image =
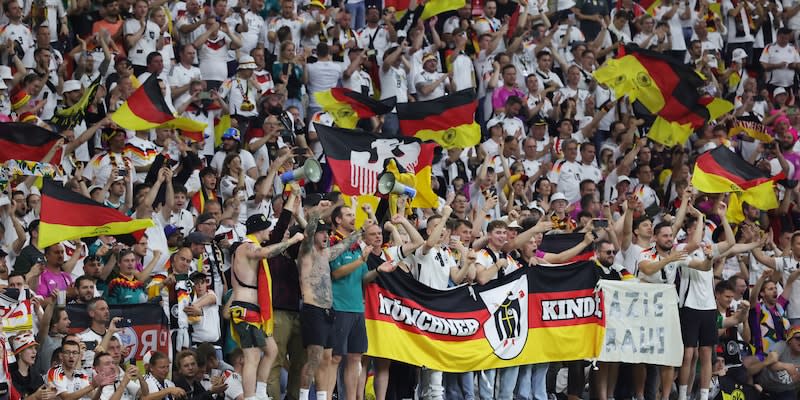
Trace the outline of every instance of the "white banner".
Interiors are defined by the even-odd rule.
[[[681,367],[683,355],[683,345],[679,321],[677,292],[674,285],[625,282],[621,281],[599,280],[598,287],[602,292],[606,329],[599,361],[612,362],[641,363]]]

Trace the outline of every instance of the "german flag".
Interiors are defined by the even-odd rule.
[[[435,141],[446,149],[458,147],[465,148],[473,146],[479,143],[481,134],[480,129],[474,118],[477,107],[477,100],[473,89],[468,89],[432,100],[397,104],[397,111],[401,132],[406,136],[412,136],[425,141]]]
[[[730,102],[699,92],[700,88],[705,86],[704,77],[689,67],[663,54],[635,47],[626,47],[620,58],[610,60],[593,74],[599,83],[607,85],[617,93],[624,93],[633,101],[638,101],[647,111],[656,117],[647,135],[654,141],[669,146],[685,143],[693,131],[701,127],[711,119],[715,119],[734,108]]]
[[[464,285],[446,290],[435,290],[402,273],[379,274],[377,280],[365,287],[365,316],[369,347],[366,354],[448,372],[465,372],[539,363],[571,360],[592,359],[599,356],[605,331],[601,301],[594,294],[598,279],[593,261],[587,261],[555,267],[523,268],[483,285],[474,286]]]
[[[396,162],[398,172],[412,172],[418,177],[417,192],[428,191],[432,192],[429,175],[426,182],[423,178],[426,168],[430,168],[432,164],[434,144],[426,144],[414,138],[382,138],[361,130],[353,130],[331,127],[315,123],[316,130],[326,158],[326,162],[331,169],[334,182],[342,193],[349,196],[373,195],[377,192],[379,175],[387,170],[391,161]]]
[[[102,75],[97,77],[84,92],[79,101],[75,104],[65,109],[57,109],[54,114],[54,116],[50,119],[50,123],[62,129],[72,129],[85,118],[86,111],[90,103],[94,98],[100,84]]]
[[[348,129],[355,129],[359,119],[363,119],[391,112],[395,105],[396,98],[392,97],[381,101],[377,101],[368,96],[346,88],[337,87],[324,91],[315,93],[315,99],[325,111],[331,114],[337,126]]]
[[[746,202],[750,205],[761,210],[770,210],[778,207],[779,203],[774,191],[774,182],[785,178],[783,172],[775,176],[770,177],[759,169],[746,161],[723,145],[703,154],[697,158],[692,177],[692,185],[700,191],[707,193],[731,193],[728,210],[740,210],[732,214],[728,212],[732,222],[740,222],[741,203]]]
[[[5,162],[13,159],[20,160],[41,161],[46,155],[62,136],[52,132],[39,126],[27,123],[12,122],[0,124],[0,162]],[[61,163],[61,150],[59,149],[56,154],[50,162],[57,165]]]
[[[655,15],[657,8],[661,6],[662,2],[661,0],[643,0],[639,2],[639,5],[646,10],[649,15],[655,16]]]
[[[432,17],[443,13],[449,11],[457,10],[464,7],[466,4],[465,0],[429,0],[425,2],[424,7],[421,18],[422,20],[426,20]]]
[[[768,144],[773,141],[773,137],[769,135],[765,126],[759,118],[755,116],[746,116],[737,118],[736,119],[733,126],[729,131],[729,137],[742,133],[752,138]]]
[[[219,201],[216,195],[213,191],[207,194],[205,189],[201,188],[198,192],[193,195],[191,199],[191,203],[194,208],[198,213],[198,214],[202,214],[205,210],[205,205],[210,201]]]
[[[101,204],[63,187],[51,180],[45,180],[42,188],[39,241],[38,245],[42,248],[67,240],[71,240],[102,235],[117,235],[140,231],[154,225],[152,220],[138,219],[134,220],[114,209]]]
[[[158,79],[155,75],[151,75],[127,100],[117,111],[112,114],[112,120],[118,125],[123,128],[136,131],[147,130],[165,126],[188,131],[203,131],[207,125],[184,117],[176,117],[168,106],[161,91]]]
[[[585,233],[566,233],[564,234],[560,234],[544,235],[538,249],[546,253],[551,253],[558,254],[578,246],[583,240],[585,236]],[[586,246],[580,253],[567,262],[575,262],[589,260],[594,256],[594,252],[592,246]]]

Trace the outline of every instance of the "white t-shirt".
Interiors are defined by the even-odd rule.
[[[449,286],[450,273],[451,269],[458,266],[449,248],[442,248],[438,246],[430,249],[427,254],[423,254],[423,247],[418,248],[414,253],[413,258],[419,269],[418,281],[434,289],[443,290]]]
[[[452,81],[452,88],[454,92],[472,88],[474,89],[476,85],[475,78],[475,73],[474,66],[470,57],[463,53],[460,53],[454,56],[452,63],[453,78]]]
[[[784,279],[788,279],[788,277],[792,272],[800,267],[800,261],[795,259],[792,257],[775,257],[775,269],[781,272]],[[798,290],[799,285],[797,281],[792,284],[793,288],[786,310],[787,318],[791,319],[800,318],[800,290]]]
[[[638,276],[642,282],[674,284],[677,274],[678,268],[688,268],[688,259],[681,262],[672,262],[668,264],[661,270],[650,275],[647,275],[642,272],[639,266],[642,262],[658,262],[662,257],[657,252],[655,246],[652,247],[641,252],[635,271],[636,270],[638,272]]]
[[[679,306],[689,308],[696,310],[716,310],[716,303],[714,293],[714,273],[713,269],[703,271],[686,266],[681,271],[681,275],[679,293]],[[691,254],[691,258],[700,259],[706,258],[701,248]],[[713,255],[719,255],[718,246],[712,243]]]
[[[309,94],[309,107],[320,107],[316,100],[314,94],[331,88],[337,86],[339,81],[342,77],[345,67],[343,63],[331,61],[319,61],[306,65],[308,77],[307,89]]]
[[[172,69],[169,75],[169,85],[174,88],[186,85],[192,81],[197,80],[201,81],[203,78],[200,69],[190,65],[188,69],[182,64],[178,62]],[[177,98],[173,98],[173,104],[179,107],[181,105],[187,102],[191,98],[188,90]]]
[[[224,81],[227,77],[227,54],[230,49],[231,38],[223,32],[218,32],[217,37],[213,38],[209,37],[197,50],[199,62],[199,67],[204,80]]]
[[[548,179],[552,182],[556,183],[558,191],[564,194],[569,204],[574,203],[580,199],[579,189],[581,168],[577,162],[564,160],[559,160],[554,165],[548,175]]]
[[[490,267],[497,262],[494,260],[499,260],[502,254],[490,253],[492,250],[485,248],[477,252],[476,262],[479,266],[479,268],[483,268],[485,269]],[[507,259],[508,263],[506,267],[503,270],[504,275],[510,274],[515,271],[521,267],[510,255],[506,254],[505,257]],[[496,280],[497,276],[497,273],[491,278]]]
[[[397,100],[397,103],[408,103],[408,86],[406,70],[402,67],[398,67],[390,66],[387,70],[381,69],[380,75],[381,85],[381,100],[395,96]]]
[[[133,65],[140,66],[147,66],[146,59],[149,53],[156,51],[158,39],[161,37],[161,29],[154,21],[147,20],[145,31],[141,38],[128,50],[128,57]],[[141,28],[141,21],[134,19],[127,19],[124,24],[123,28],[124,36],[135,35]]]
[[[791,44],[782,47],[774,43],[765,47],[759,60],[762,63],[777,64],[781,64],[785,62],[788,64],[800,62],[800,56],[797,49]],[[790,68],[779,68],[771,70],[767,74],[766,83],[786,88],[793,85],[796,72]]]
[[[431,84],[445,74],[436,71],[432,72],[422,71],[416,75],[416,77],[414,85],[416,89],[417,97],[419,101],[432,100],[441,97],[445,95],[445,85],[449,82],[449,78],[447,78],[436,86],[433,91],[426,95],[423,95],[421,91],[421,87]]]

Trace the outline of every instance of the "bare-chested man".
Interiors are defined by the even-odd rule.
[[[303,305],[301,311],[301,324],[303,328],[303,343],[307,350],[307,361],[303,368],[299,400],[308,400],[311,382],[317,382],[317,399],[325,399],[333,387],[328,387],[328,382],[335,382],[335,369],[331,363],[331,353],[334,341],[334,315],[329,262],[337,257],[361,238],[361,230],[356,231],[332,247],[328,247],[331,226],[321,219],[329,216],[332,210],[330,201],[321,201],[319,205],[310,211],[308,224],[305,229],[305,238],[301,245],[299,254],[301,294],[303,299]]]
[[[247,237],[236,250],[233,262],[233,294],[230,309],[234,331],[239,337],[239,344],[243,350],[245,362],[242,374],[244,396],[245,400],[263,400],[268,399],[266,382],[272,365],[277,355],[277,346],[271,335],[273,326],[262,320],[258,298],[259,291],[270,290],[272,288],[262,288],[257,286],[259,270],[266,259],[277,255],[304,238],[303,233],[297,233],[288,240],[268,247],[261,247],[261,243],[268,239],[270,223],[265,215],[258,214],[249,217],[246,222]]]

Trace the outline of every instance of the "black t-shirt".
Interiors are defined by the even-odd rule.
[[[24,376],[19,372],[17,362],[8,367],[10,367],[11,380],[15,388],[23,398],[31,395],[39,389],[44,383],[42,376],[31,372],[30,368],[29,371],[28,376]]]

